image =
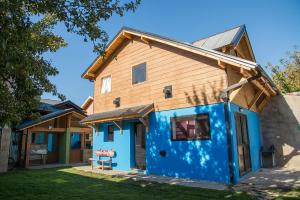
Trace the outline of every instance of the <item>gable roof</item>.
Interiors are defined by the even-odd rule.
[[[236,27],[225,31],[220,33],[215,34],[205,38],[203,38],[192,43],[195,46],[211,49],[217,49],[224,46],[231,45],[237,45],[241,38],[244,32],[245,33],[246,32],[246,28],[245,25],[241,25],[241,26]]]
[[[166,44],[167,45],[184,50],[206,57],[235,66],[249,70],[256,70],[262,73],[265,77],[271,84],[272,87],[275,87],[271,80],[260,66],[260,65],[254,62],[234,56],[220,52],[215,50],[202,47],[196,46],[192,44],[178,41],[167,37],[161,36],[157,34],[147,32],[127,27],[123,27],[107,46],[104,57],[103,55],[98,56],[87,69],[83,72],[82,77],[88,79],[94,79],[98,70],[106,60],[118,47],[123,41],[127,39],[131,39],[134,37],[140,37],[143,42],[149,43],[149,41],[153,41]],[[233,32],[239,32],[238,30]],[[235,42],[238,39],[234,39]],[[240,29],[243,30],[244,28]],[[276,88],[273,89],[276,90]]]
[[[201,48],[215,49],[213,50],[219,49],[222,47],[233,45],[231,46],[236,47],[239,43],[244,35],[245,35],[247,42],[249,46],[250,53],[254,60],[255,60],[255,58],[253,50],[251,46],[251,45],[245,25],[241,25],[236,27],[235,27],[225,31],[210,36],[205,38],[203,38],[192,43],[194,46],[203,47]]]

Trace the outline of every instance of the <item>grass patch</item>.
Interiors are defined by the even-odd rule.
[[[127,179],[123,177],[115,176],[108,176],[85,172],[70,168],[56,168],[54,169],[30,170],[17,170],[3,174],[0,174],[0,199],[21,200],[41,200],[45,199],[56,200],[63,200],[70,199],[74,200],[109,199],[137,199],[150,200],[173,199],[178,200],[187,199],[191,200],[195,199],[199,200],[220,199],[237,199],[242,200],[253,199],[245,193],[226,191],[220,191],[171,185],[140,181],[135,181]]]
[[[276,199],[277,200],[299,200],[300,198],[300,189],[292,189],[290,190],[272,190],[271,192],[277,196]]]

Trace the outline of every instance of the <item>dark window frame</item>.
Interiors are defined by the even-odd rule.
[[[107,128],[107,142],[114,142],[114,125],[108,125]],[[110,129],[110,128],[112,128],[112,133]],[[112,135],[112,138],[110,138],[110,135]]]
[[[170,119],[171,135],[171,141],[185,141],[202,140],[210,140],[211,138],[211,132],[210,117],[209,113],[200,113],[202,114],[191,115],[187,115],[175,117],[171,117]],[[173,137],[173,122],[179,122],[181,120],[187,120],[194,119],[195,121],[195,127],[194,127],[197,131],[197,117],[199,121],[200,120],[202,120],[198,118],[204,117],[202,116],[207,116],[208,130],[207,136],[198,136],[197,138],[193,138],[189,137],[177,139]]]
[[[144,63],[141,63],[137,65],[133,66],[132,67],[132,85],[136,85],[141,84],[147,81],[147,65],[145,61]],[[140,82],[138,82],[134,81],[135,78],[134,73],[134,69],[138,68],[139,67],[143,67],[141,66],[145,66],[145,80]]]

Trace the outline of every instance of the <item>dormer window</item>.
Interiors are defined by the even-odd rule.
[[[106,76],[102,78],[101,94],[107,93],[111,92],[111,76],[109,75],[110,76]]]
[[[132,84],[136,84],[141,83],[146,81],[146,63],[143,63],[135,66],[133,66],[132,71]]]

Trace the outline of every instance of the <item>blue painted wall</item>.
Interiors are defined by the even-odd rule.
[[[224,103],[171,110],[150,113],[149,118],[149,132],[146,136],[146,173],[167,176],[206,180],[226,183],[230,182],[225,120]],[[103,123],[98,125],[98,131],[94,130],[93,141],[93,151],[101,149],[107,150],[112,149],[116,152],[113,162],[113,168],[119,170],[129,170],[135,166],[134,153],[134,123],[138,120],[128,120],[123,122],[123,130],[121,135],[118,127],[114,126],[114,142],[107,142],[107,126],[112,123]],[[171,135],[170,118],[172,117],[196,114],[209,113],[210,119],[211,139],[207,140],[175,141],[171,141]],[[248,120],[251,161],[253,171],[260,169],[260,141],[259,118],[257,113],[244,109],[243,113],[247,115]],[[231,103],[229,105],[230,118],[231,136],[235,183],[239,181],[239,174],[236,139],[235,129],[234,112],[239,111],[239,106]],[[161,149],[167,153],[165,157],[160,156]],[[94,154],[94,159],[100,159]],[[93,164],[98,165],[95,161]]]
[[[150,113],[149,119],[150,127],[150,131],[146,138],[146,170],[147,174],[155,174],[169,176],[215,181],[226,183],[230,182],[229,174],[227,146],[224,109],[224,104],[212,104],[214,105],[199,106],[188,108],[179,109]],[[210,117],[211,139],[207,140],[179,141],[171,141],[171,134],[170,119],[171,117],[197,114],[200,113],[209,113]],[[166,151],[166,156],[162,157],[158,154],[162,150]]]
[[[258,113],[250,111],[250,110],[243,108],[243,110],[241,113],[247,115],[248,131],[250,148],[250,152],[251,162],[252,171],[257,171],[260,167],[260,155],[261,139],[260,128],[259,117]],[[238,160],[238,154],[236,136],[236,132],[234,114],[236,112],[240,112],[239,109],[240,108],[237,104],[230,103],[229,105],[230,119],[231,139],[233,151],[233,155],[234,175],[234,182],[237,183],[240,179],[239,175]]]
[[[123,122],[123,126],[122,135],[120,132],[119,128],[116,126],[114,126],[114,141],[112,142],[107,141],[107,126],[109,125],[113,125],[110,123],[106,123],[98,124],[98,131],[94,129],[93,138],[93,152],[101,149],[104,150],[114,150],[116,153],[114,158],[113,159],[113,168],[119,170],[128,170],[132,167],[134,166],[134,162],[132,154],[134,153],[133,136],[133,125],[132,121],[125,121]],[[97,160],[100,159],[93,153],[93,159]],[[98,162],[94,161],[93,165],[96,166]],[[108,159],[106,158],[99,158],[101,159]]]

